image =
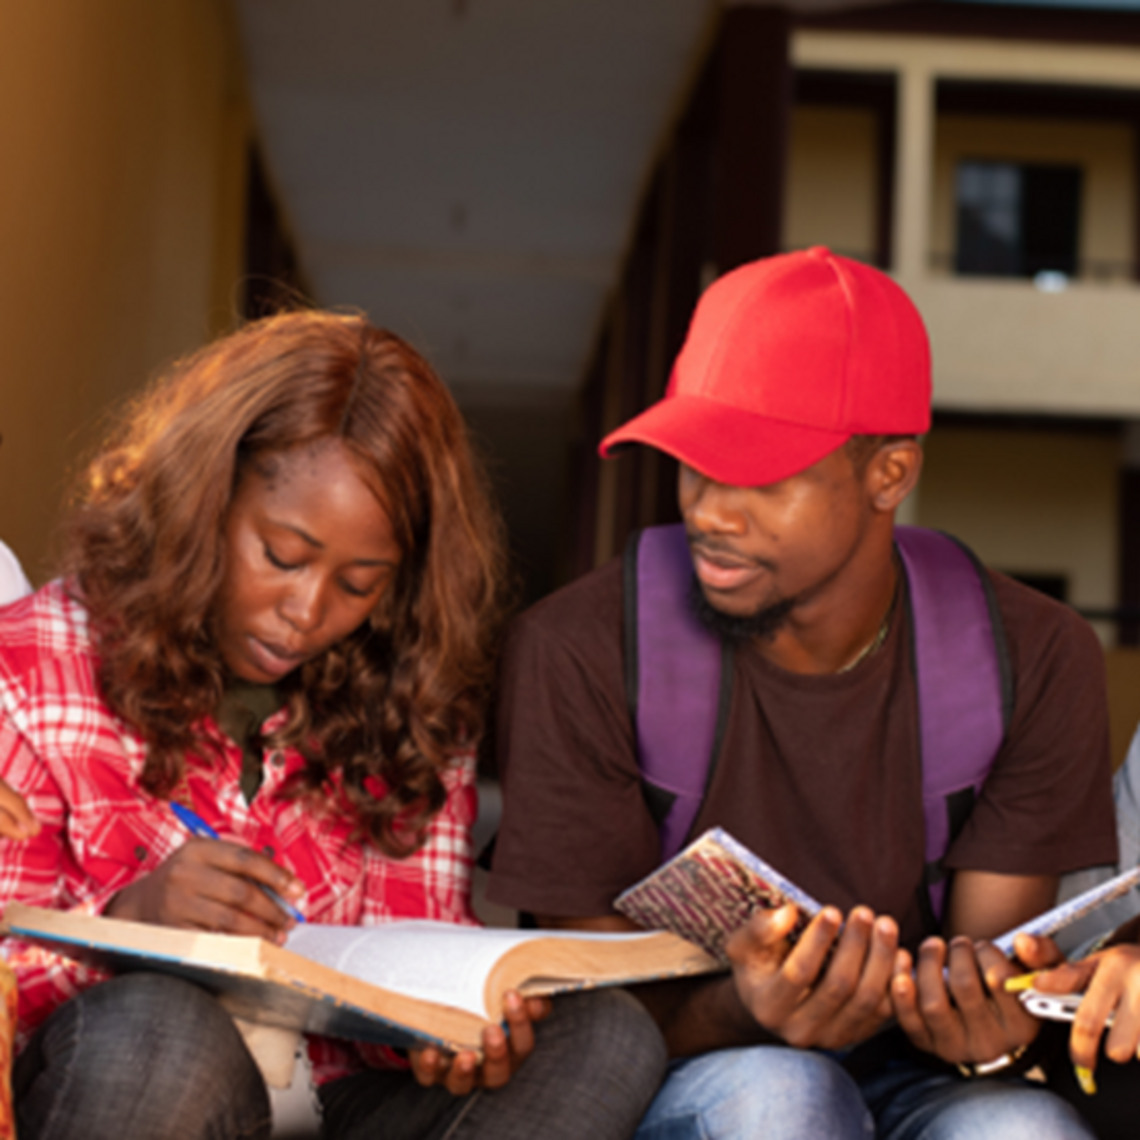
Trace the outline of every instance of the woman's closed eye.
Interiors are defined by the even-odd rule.
[[[377,589],[379,583],[372,584],[365,588],[362,588],[342,579],[339,583],[341,589],[352,597],[361,598],[367,597]]]
[[[270,545],[264,543],[263,548],[264,554],[268,562],[276,568],[281,570],[288,571],[295,570],[300,568],[301,563],[295,562],[291,562],[281,557],[274,551]]]

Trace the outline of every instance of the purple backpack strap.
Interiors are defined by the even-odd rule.
[[[894,535],[906,575],[912,620],[914,669],[917,680],[924,797],[926,881],[934,914],[940,916],[945,885],[941,862],[988,774],[1004,738],[1012,701],[1012,689],[1003,629],[988,575],[968,550],[948,535],[922,528],[898,526]]]
[[[682,848],[702,802],[718,748],[718,724],[723,724],[731,689],[732,668],[721,668],[725,651],[719,640],[701,625],[688,601],[693,581],[693,569],[683,524],[649,528],[631,536],[625,559],[626,689],[634,723],[645,796],[660,831],[662,859],[666,860]]]
[[[1002,743],[1012,704],[1012,685],[1003,629],[988,575],[970,552],[950,536],[921,528],[896,527],[896,541],[907,578],[918,698],[926,844],[925,887],[920,893],[932,930],[941,911],[944,890],[942,858],[964,821]],[[682,525],[649,528],[632,536],[626,549],[624,571],[626,692],[636,733],[644,795],[660,831],[663,862],[683,848],[710,781],[731,699],[733,670],[730,651],[699,623],[688,600],[694,574]]]

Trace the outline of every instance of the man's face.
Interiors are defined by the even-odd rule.
[[[762,616],[769,613],[781,620],[839,593],[872,513],[861,475],[857,473],[846,450],[841,447],[808,469],[775,484],[759,487],[737,487],[721,484],[684,465],[680,466],[679,499],[701,592],[711,608],[730,618],[762,618],[756,632],[768,630]]]

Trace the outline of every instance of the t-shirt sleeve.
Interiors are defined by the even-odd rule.
[[[658,862],[658,834],[642,797],[628,713],[624,703],[620,637],[620,578],[605,568],[523,615],[515,624],[504,655],[496,735],[498,771],[503,784],[504,808],[487,895],[492,901],[534,913],[576,918],[609,914],[614,895],[652,870]]]
[[[1108,737],[1107,700],[1103,652],[1093,631],[1075,612],[1000,575],[992,575],[1006,631],[1015,686],[1013,709],[1006,738],[964,829],[947,854],[946,866],[1011,874],[1060,874],[1086,867],[1116,862],[1116,845]]]

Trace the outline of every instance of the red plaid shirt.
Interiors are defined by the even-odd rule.
[[[56,582],[0,611],[0,776],[24,794],[43,826],[38,838],[23,843],[0,839],[0,900],[99,913],[124,886],[155,869],[189,838],[166,804],[139,786],[146,748],[138,734],[108,709],[98,694],[95,653],[88,636],[85,610]],[[459,755],[442,775],[448,795],[423,848],[406,859],[391,859],[369,845],[350,842],[351,816],[316,813],[280,794],[284,781],[302,765],[295,750],[273,751],[265,756],[264,781],[252,804],[246,804],[239,787],[242,751],[209,720],[204,729],[222,744],[223,759],[190,758],[178,795],[224,837],[268,853],[300,878],[308,891],[297,904],[310,921],[354,925],[417,917],[474,924],[469,897],[471,866],[469,832],[476,810],[473,755]],[[53,953],[8,939],[0,947],[19,979],[20,1044],[55,1007],[106,975]],[[355,1072],[363,1063],[390,1064],[389,1051],[313,1038],[309,1045],[317,1083]],[[285,717],[283,710],[265,723],[271,729]]]

